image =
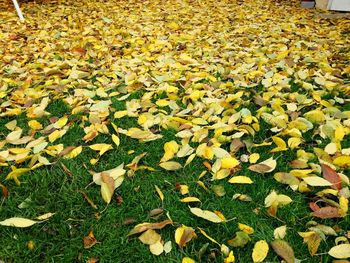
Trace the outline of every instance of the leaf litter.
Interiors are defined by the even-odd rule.
[[[177,131],[174,139],[165,143],[158,167],[142,165],[142,158],[150,152],[136,156],[131,163],[101,172],[91,171],[91,181],[100,186],[101,198],[109,205],[116,189],[143,168],[156,173],[162,169],[171,174],[184,169],[196,159],[201,159],[206,170],[199,174],[198,185],[207,192],[214,191],[218,199],[226,194],[225,187],[210,184],[223,180],[233,187],[238,183],[255,188],[255,175],[281,183],[281,193],[284,184],[297,194],[305,195],[305,207],[309,201],[310,220],[307,232],[298,232],[306,244],[311,256],[315,256],[322,241],[327,242],[331,248],[327,254],[338,259],[349,258],[349,228],[336,231],[336,221],[327,221],[331,226],[320,225],[321,219],[345,218],[348,213],[350,153],[349,137],[350,131],[350,93],[349,38],[346,34],[350,21],[347,17],[332,21],[314,15],[313,11],[299,9],[299,1],[223,1],[215,2],[151,1],[91,2],[83,7],[76,2],[67,0],[65,5],[54,1],[39,6],[31,1],[22,5],[26,15],[26,23],[18,23],[15,15],[7,4],[1,3],[0,43],[1,48],[0,71],[0,117],[4,127],[0,136],[0,164],[7,172],[1,183],[3,203],[17,188],[8,180],[13,180],[17,185],[30,178],[30,173],[66,159],[72,159],[89,150],[95,151],[94,158],[85,161],[93,165],[104,160],[105,155],[122,149],[123,136],[135,140],[135,145],[162,139],[162,130],[171,129]],[[204,232],[205,223],[236,224],[223,216],[229,211],[208,210],[208,201],[193,196],[186,184],[179,184],[180,202],[199,205],[183,209],[188,215],[204,219],[202,228],[197,229],[171,220],[169,212],[165,221],[137,224],[128,235],[141,234],[138,239],[148,246],[153,255],[167,254],[172,250],[171,241],[163,241],[161,234],[164,227],[173,229],[176,243],[182,248],[190,242],[197,242],[197,233],[201,233],[214,243],[221,244]],[[236,254],[241,253],[234,247],[244,247],[250,240],[255,240],[252,258],[254,262],[262,262],[272,250],[288,263],[296,260],[292,246],[284,240],[289,226],[283,225],[274,229],[274,235],[262,240],[254,236],[254,229],[240,222],[233,238],[220,246],[224,262],[234,262]],[[272,189],[261,206],[272,219],[279,219],[278,208],[285,209],[294,205],[293,196],[281,194]],[[31,227],[54,214],[49,212],[35,220],[13,216],[0,222],[2,226]],[[82,139],[65,144],[61,141],[77,122],[84,132]],[[50,104],[61,100],[69,109],[60,117],[48,110]],[[285,167],[280,167],[277,160],[287,152],[296,157]],[[155,191],[165,207],[167,197],[159,178],[159,185],[154,185]],[[97,243],[92,231],[84,240],[84,248],[90,248]],[[232,200],[253,201],[249,195],[237,193]],[[137,124],[132,127],[123,126],[124,118],[134,118]],[[16,118],[20,115],[24,115],[28,129],[23,129]],[[102,135],[110,137],[110,143],[97,143],[95,139]],[[88,204],[97,210],[96,205],[84,191],[80,190]],[[334,242],[325,235],[341,237],[344,243]],[[76,176],[61,162],[61,166],[70,177]],[[195,262],[192,258],[184,257],[181,262]],[[122,109],[114,106],[115,101],[123,105]],[[211,175],[210,181],[205,179],[206,173]],[[100,12],[90,11],[91,5]],[[36,21],[44,15],[42,24]],[[138,98],[132,97],[136,93],[142,94]]]

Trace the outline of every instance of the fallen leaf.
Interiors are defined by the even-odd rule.
[[[128,236],[129,236],[143,232],[149,229],[161,229],[170,224],[172,224],[174,223],[170,220],[164,220],[164,221],[157,223],[144,223],[136,225],[128,234]]]
[[[251,165],[248,169],[254,172],[261,173],[269,173],[273,171],[276,167],[277,163],[273,158],[270,158],[258,164]]]
[[[331,256],[338,259],[345,259],[350,257],[350,244],[341,244],[336,246],[335,246],[330,249],[328,253]]]
[[[91,248],[93,246],[97,243],[97,241],[93,233],[93,231],[90,231],[88,235],[89,236],[84,237],[83,242],[84,248],[87,249]]]
[[[29,227],[39,222],[40,221],[36,221],[24,218],[16,217],[11,217],[13,218],[6,219],[2,221],[0,221],[0,225],[5,226],[9,226],[13,227],[24,228]]]
[[[292,248],[286,241],[278,239],[275,240],[271,242],[271,244],[272,247],[277,254],[281,257],[288,263],[293,263],[295,262],[295,258],[293,249]]]
[[[266,257],[268,253],[269,249],[269,247],[266,241],[265,240],[261,240],[255,243],[252,255],[253,262],[262,262]]]
[[[171,171],[173,171],[178,170],[182,168],[182,165],[180,163],[172,161],[168,161],[170,162],[164,162],[159,164],[159,166],[166,170]]]
[[[139,236],[139,240],[144,244],[151,245],[156,243],[160,241],[161,240],[161,236],[154,230],[152,229],[148,229]]]
[[[252,184],[253,182],[249,177],[245,176],[235,176],[231,178],[228,182],[234,184]]]
[[[220,217],[215,213],[207,210],[203,210],[199,208],[194,208],[190,207],[190,211],[195,215],[211,222],[216,223],[221,223],[226,221]]]
[[[182,225],[175,230],[175,242],[181,247],[183,247],[196,236],[195,232],[193,228]]]
[[[332,188],[335,189],[340,190],[341,188],[341,179],[337,172],[334,170],[329,166],[325,164],[323,164],[321,165],[322,169],[322,174],[325,179],[331,183],[332,183]]]
[[[163,203],[164,200],[164,195],[160,189],[156,184],[155,187],[156,191],[160,198]]]

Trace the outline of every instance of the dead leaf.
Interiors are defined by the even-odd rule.
[[[278,239],[275,240],[271,242],[271,244],[272,247],[277,254],[281,257],[288,263],[293,263],[295,262],[295,258],[293,249],[291,247],[286,241]]]
[[[90,231],[88,235],[89,236],[84,237],[83,242],[84,248],[87,249],[91,248],[93,246],[97,243],[97,241],[93,233],[93,231]]]

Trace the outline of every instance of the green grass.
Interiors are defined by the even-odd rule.
[[[247,169],[248,165],[244,164],[240,175],[248,175],[254,181],[254,185],[230,185],[226,180],[211,182],[208,174],[202,180],[208,185],[222,185],[227,195],[218,198],[212,191],[207,192],[197,185],[198,175],[206,168],[202,165],[203,160],[198,157],[184,169],[174,172],[166,172],[157,165],[163,153],[163,143],[175,139],[175,130],[162,130],[163,139],[142,143],[122,135],[120,147],[106,153],[94,167],[88,161],[97,154],[86,148],[77,158],[69,160],[63,159],[53,165],[34,170],[20,177],[22,183],[19,187],[12,181],[1,181],[8,187],[10,194],[0,207],[1,219],[17,216],[31,218],[49,212],[56,212],[54,216],[46,221],[26,229],[0,227],[0,259],[6,262],[48,262],[84,262],[91,257],[97,257],[103,262],[180,262],[182,257],[189,256],[200,262],[198,253],[204,243],[210,243],[201,262],[222,262],[222,257],[219,252],[220,248],[200,234],[183,249],[178,248],[174,241],[174,231],[179,224],[202,228],[220,243],[224,243],[233,238],[238,228],[238,222],[250,225],[256,231],[251,236],[251,241],[243,248],[232,248],[238,262],[251,262],[251,252],[256,241],[263,239],[273,241],[273,231],[277,226],[288,225],[286,240],[293,246],[297,258],[310,262],[327,262],[331,260],[326,254],[310,258],[306,246],[296,231],[306,231],[306,223],[312,219],[309,215],[308,196],[291,190],[288,186],[279,184],[271,174],[262,175],[251,172]],[[162,208],[169,213],[174,222],[174,226],[168,226],[159,231],[164,241],[172,240],[173,248],[169,254],[158,257],[152,255],[147,246],[143,244],[135,237],[127,237],[127,233],[132,229],[134,225],[123,225],[126,219],[133,218],[136,223],[161,221],[166,219],[165,213],[156,219],[149,218],[149,211],[155,208]],[[126,178],[122,185],[116,190],[112,201],[107,208],[100,194],[100,187],[92,183],[92,177],[88,170],[101,171],[113,168],[122,163],[129,164],[134,157],[144,152],[148,152],[141,162],[157,170],[153,172],[142,170],[136,172],[132,178]],[[179,202],[182,197],[176,187],[177,183],[189,185],[191,195],[196,196],[202,201],[201,208],[211,210],[219,210],[229,219],[234,220],[221,224],[214,224],[198,218],[191,214],[186,204]],[[278,220],[268,215],[264,206],[264,199],[272,189],[292,197],[293,203],[278,210]],[[84,133],[77,120],[68,133],[56,142],[66,145],[86,145],[82,140]],[[289,151],[274,154],[280,171],[290,171],[288,162],[295,159],[295,152]],[[56,116],[61,117],[69,110],[63,102],[56,101],[47,109]],[[92,230],[99,243],[89,249],[83,249],[83,238]],[[126,118],[115,120],[111,120],[124,129],[136,126],[136,119]],[[252,150],[261,154],[261,161],[271,156],[269,150],[274,146],[253,148]],[[268,134],[268,124],[262,123],[262,129],[254,138],[255,142],[261,142]],[[253,202],[243,202],[231,199],[235,193],[247,194],[252,197]],[[337,224],[345,229],[350,222],[348,218],[337,220],[322,220],[326,223]],[[100,143],[112,143],[110,136],[100,135],[93,142]],[[99,208],[95,209],[88,204],[79,191],[84,191]],[[154,185],[158,185],[166,196],[163,204],[154,190]],[[280,261],[275,253],[270,252],[265,262],[275,262]],[[327,251],[332,246],[332,242],[322,242],[319,251]],[[20,126],[26,127],[25,116],[21,115],[17,118]],[[72,172],[73,176],[67,175],[62,168],[61,162]],[[30,200],[27,208],[17,208],[26,199]],[[27,244],[31,239],[35,245],[33,250],[28,249]],[[0,120],[0,128],[11,119],[5,118]],[[120,204],[116,203],[116,196],[121,196],[124,201]],[[121,102],[113,101],[115,106],[122,110]],[[9,168],[4,167],[0,170],[4,174],[9,173]],[[126,154],[130,150],[136,151],[132,155]],[[0,131],[4,135],[3,127]],[[246,153],[244,149],[239,153]]]

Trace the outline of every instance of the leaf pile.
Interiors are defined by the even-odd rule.
[[[350,39],[347,35],[350,21],[345,18],[332,21],[315,16],[312,11],[299,9],[299,1],[179,1],[68,1],[49,1],[39,5],[32,1],[22,5],[27,21],[19,23],[9,3],[0,3],[0,117],[4,124],[0,134],[0,165],[5,173],[0,181],[4,201],[16,188],[22,181],[30,180],[30,172],[61,164],[66,174],[73,175],[63,163],[87,152],[93,157],[84,161],[80,166],[93,167],[103,161],[106,155],[124,150],[122,142],[127,138],[133,141],[135,150],[137,145],[163,139],[163,130],[175,131],[172,140],[165,142],[157,168],[142,163],[144,157],[155,153],[149,152],[135,156],[130,164],[115,163],[110,170],[100,171],[90,170],[92,187],[100,187],[101,198],[111,206],[115,190],[143,170],[154,173],[166,171],[171,176],[191,165],[196,159],[203,163],[196,182],[202,192],[222,197],[227,193],[217,182],[228,182],[230,187],[253,187],[259,189],[253,180],[258,176],[280,183],[279,189],[270,189],[264,200],[255,200],[247,194],[235,193],[232,202],[258,202],[261,210],[271,216],[271,220],[283,221],[281,210],[287,210],[294,206],[293,195],[302,195],[305,207],[309,206],[310,223],[303,229],[296,229],[306,244],[311,256],[315,256],[321,243],[330,244],[329,255],[340,260],[349,257],[349,229],[338,229],[334,219],[344,220],[348,216],[350,153],[350,83]],[[287,262],[295,262],[296,258],[291,244],[284,240],[289,226],[283,225],[275,229],[274,234],[262,240],[249,225],[235,222],[236,214],[212,209],[215,204],[213,200],[200,200],[184,181],[176,185],[184,211],[188,216],[197,218],[201,228],[173,221],[169,212],[167,221],[137,224],[128,235],[138,235],[141,242],[149,246],[150,252],[155,255],[171,253],[173,241],[182,249],[201,235],[210,241],[215,250],[211,255],[220,254],[225,262],[233,262],[240,249],[253,240],[252,261],[261,262],[273,251]],[[238,224],[238,229],[224,240],[217,241],[205,232],[207,224],[227,225]],[[0,222],[2,226],[29,227],[39,222],[15,216]],[[162,191],[163,177],[151,190],[165,206],[167,196]],[[67,135],[77,125],[84,133],[80,140],[66,142]],[[62,115],[48,110],[53,103],[62,103],[66,109]],[[84,240],[85,249],[94,246],[97,242],[92,231]],[[174,239],[165,241],[161,235],[166,229],[173,229]],[[93,208],[98,208],[86,193],[78,189]],[[287,165],[283,159],[286,153],[294,157]],[[182,262],[195,262],[190,257],[184,257]],[[130,119],[134,120],[132,127],[125,125]],[[109,140],[97,141],[103,136],[107,136]],[[324,219],[330,219],[326,225],[321,224]],[[204,245],[200,255],[207,253]],[[326,236],[338,236],[335,240]]]

